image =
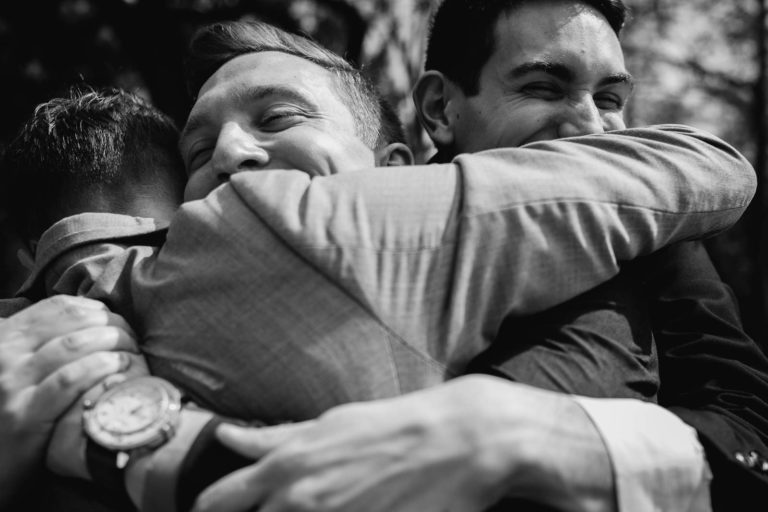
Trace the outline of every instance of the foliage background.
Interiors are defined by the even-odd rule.
[[[97,86],[114,85],[140,93],[182,124],[190,104],[182,83],[182,61],[188,39],[198,25],[219,19],[260,18],[308,35],[368,69],[400,112],[410,138],[422,161],[432,150],[415,120],[409,90],[420,69],[429,12],[436,0],[60,0],[56,1],[8,0],[0,4],[0,97],[4,98],[0,128],[0,146],[7,142],[35,105],[81,81]],[[672,122],[688,124],[714,132],[740,149],[755,165],[761,185],[748,215],[736,228],[707,242],[719,271],[737,293],[747,329],[759,340],[768,340],[768,194],[766,190],[768,123],[766,104],[766,38],[767,0],[626,0],[634,15],[623,36],[628,68],[637,78],[637,88],[627,113],[629,126]],[[0,296],[11,294],[24,274],[14,260],[17,241],[2,227],[0,215],[0,242],[3,250],[0,271]]]

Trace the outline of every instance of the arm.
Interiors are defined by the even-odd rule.
[[[191,221],[199,210],[212,209],[218,212],[210,226],[219,233],[228,228],[228,217],[220,214],[222,204],[216,203],[226,194],[240,194],[244,203],[257,213],[256,218],[289,241],[306,228],[310,235],[306,243],[295,245],[309,259],[324,255],[322,247],[328,247],[329,235],[334,249],[351,250],[345,265],[363,258],[362,269],[372,256],[363,250],[358,255],[354,249],[363,249],[372,241],[370,246],[378,249],[390,242],[387,238],[388,228],[402,226],[404,238],[395,240],[432,250],[430,243],[444,244],[445,253],[453,254],[462,250],[485,250],[489,246],[474,243],[485,238],[481,227],[472,223],[490,212],[483,212],[488,203],[483,198],[492,198],[502,214],[508,211],[525,213],[533,205],[538,208],[541,197],[534,194],[548,191],[539,186],[526,189],[538,172],[530,161],[542,155],[537,151],[523,153],[526,157],[519,163],[530,172],[522,178],[510,179],[506,182],[513,197],[497,194],[499,187],[494,180],[511,176],[507,152],[503,151],[477,157],[477,165],[472,173],[472,161],[463,167],[438,167],[410,170],[395,175],[376,173],[380,178],[367,181],[373,174],[314,180],[310,183],[305,177],[294,173],[251,173],[234,178],[232,187],[225,187],[204,203],[191,204],[181,216]],[[732,221],[751,194],[750,188],[753,178],[751,171],[738,156],[719,146],[719,142],[700,135],[648,131],[636,132],[625,145],[621,137],[607,146],[624,148],[625,154],[620,157],[611,157],[598,147],[611,138],[593,138],[574,146],[561,161],[554,147],[546,146],[544,162],[560,162],[559,171],[591,161],[598,169],[585,171],[583,193],[616,194],[619,199],[624,198],[637,208],[615,208],[615,200],[609,201],[604,197],[586,197],[585,202],[606,206],[607,210],[576,207],[576,218],[584,211],[585,225],[600,227],[606,211],[609,221],[619,221],[620,226],[606,253],[598,251],[598,260],[607,254],[610,261],[618,259],[617,255],[639,251],[648,238],[653,249],[659,231],[663,241],[723,228]],[[242,236],[236,239],[244,245],[251,244],[246,252],[250,266],[258,259],[260,241]],[[174,243],[174,229],[196,245],[198,231],[183,229],[191,226],[182,222],[171,229],[169,244]],[[356,229],[349,219],[361,221],[372,218],[383,219],[371,229]],[[729,187],[723,188],[716,178],[723,169],[734,170],[738,179],[724,180]],[[674,155],[664,173],[653,172],[653,163],[670,158],[668,152]],[[399,202],[400,187],[405,181],[414,186],[412,192],[405,192],[407,208]],[[563,199],[563,190],[554,190],[554,203],[543,203],[554,207],[553,216]],[[701,210],[714,214],[714,225],[694,213]],[[446,232],[471,233],[460,243],[452,236],[444,236]],[[628,179],[617,178],[616,165],[628,168]],[[404,212],[411,221],[415,218],[424,223],[416,226],[406,222],[398,216]],[[346,244],[347,236],[363,236],[363,242]],[[470,259],[472,268],[486,269],[480,260]],[[581,246],[579,241],[576,247],[591,255],[593,248],[587,244]],[[409,253],[401,246],[389,245],[391,252]],[[254,234],[254,230],[240,225],[238,233]],[[581,204],[580,199],[567,196],[566,204]],[[198,281],[209,269],[201,269],[193,275]],[[603,166],[595,154],[604,154],[608,163]],[[638,238],[629,239],[625,234],[637,230]],[[315,215],[318,210],[333,212],[327,216]],[[638,155],[647,149],[651,155],[644,159]],[[523,258],[523,268],[536,260]],[[341,270],[342,279],[351,279],[352,275]],[[566,180],[553,180],[550,174],[546,183],[551,184]],[[425,188],[434,192],[425,198],[422,193]],[[351,191],[352,195],[341,201],[335,200]],[[431,215],[422,215],[421,207],[429,209]],[[378,233],[374,239],[366,239],[365,234]],[[344,204],[356,211],[355,215],[343,208]],[[381,279],[385,283],[386,277],[377,274],[372,280]],[[465,315],[456,315],[456,321],[464,321]],[[568,187],[568,194],[582,190]],[[640,199],[634,193],[633,188],[641,190]],[[584,235],[588,238],[595,234],[589,229]],[[685,166],[693,169],[688,176],[684,171]],[[671,220],[680,218],[683,228]],[[683,186],[692,188],[692,192],[683,192]],[[614,242],[619,253],[611,252]],[[263,202],[253,195],[263,194]],[[465,220],[459,212],[469,212]],[[218,280],[218,288],[228,289]],[[280,204],[288,209],[285,217]],[[652,196],[657,193],[662,194],[659,200]],[[332,183],[342,183],[337,190]],[[490,239],[505,239],[509,237],[499,236]],[[546,237],[538,242],[550,243]],[[585,282],[577,282],[577,286],[586,286]],[[336,205],[342,205],[342,210],[334,209]],[[461,170],[468,166],[468,175]],[[405,266],[415,262],[404,261]],[[503,287],[512,288],[507,282]],[[604,185],[606,179],[611,186]]]
[[[86,299],[60,296],[48,299],[0,321],[0,438],[3,449],[0,458],[0,505],[4,508],[22,495],[26,485],[43,465],[45,450],[58,419],[85,391],[109,375],[123,371],[134,361],[137,350],[131,330],[120,317],[111,313],[100,303]]]
[[[444,510],[481,511],[506,496],[532,503],[542,503],[560,511],[613,511],[612,483],[601,440],[580,407],[568,396],[488,377],[469,376],[430,389],[387,400],[346,405],[335,408],[314,421],[259,429],[220,429],[220,437],[228,445],[255,458],[263,457],[259,462],[216,483],[199,497],[195,511],[219,511],[250,510],[254,504],[263,510],[368,511],[436,512]]]
[[[653,304],[655,332],[659,350],[661,379],[660,402],[697,430],[713,475],[711,491],[714,510],[762,510],[765,506],[761,502],[768,493],[768,409],[768,359],[758,345],[744,333],[732,291],[720,280],[702,244],[687,243],[674,246],[651,257],[647,267],[650,287],[657,297]]]
[[[768,361],[758,346],[744,333],[732,293],[717,275],[701,243],[676,244],[634,264],[635,273],[645,281],[652,311],[652,319],[659,357],[660,385],[659,402],[696,430],[712,474],[711,498],[714,510],[758,510],[768,485],[768,469],[761,464],[767,454],[768,404],[763,397],[768,396]],[[683,430],[677,440],[664,433],[646,436],[648,423],[631,419],[645,408],[644,415],[657,414],[649,405],[624,408],[625,419],[620,430],[609,427],[623,412],[593,400],[593,419],[603,427],[608,442],[624,443],[629,439],[644,439],[645,444],[629,445],[614,463],[626,467],[635,466],[645,453],[660,453],[659,461],[676,447],[686,443]],[[530,340],[517,350],[508,341],[503,344],[497,343],[473,363],[475,369],[514,379],[527,375],[525,346],[541,352],[542,345]],[[646,496],[663,495],[680,472],[673,466],[658,464],[655,477],[626,479],[619,491],[631,496],[638,492]],[[690,474],[679,477],[684,489],[696,491],[698,486],[687,478],[697,479],[706,487],[708,478],[695,463],[690,465]],[[558,336],[573,335],[573,322],[571,318],[567,330],[558,331]],[[682,500],[691,499],[689,494],[681,493]],[[601,324],[596,332],[606,330]],[[676,427],[668,422],[670,431]],[[758,457],[748,457],[754,451]]]
[[[153,263],[132,276],[132,293],[144,323],[150,366],[191,393],[198,403],[235,417],[307,419],[338,403],[383,397],[423,387],[462,372],[469,360],[490,344],[505,316],[536,312],[575,296],[615,276],[621,262],[679,239],[706,235],[726,228],[738,218],[753,194],[755,175],[748,162],[716,138],[682,127],[666,127],[548,142],[463,156],[452,165],[378,169],[310,179],[305,173],[286,171],[240,172],[204,200],[185,204],[171,224],[167,242]],[[348,372],[370,358],[389,362],[378,371]],[[275,354],[267,366],[255,369],[246,352]],[[208,340],[213,338],[236,351],[211,350]],[[239,343],[243,332],[254,333],[246,349]],[[284,373],[295,375],[286,385]]]
[[[282,241],[349,293],[405,340],[426,339],[461,354],[454,363],[461,369],[479,341],[490,342],[504,316],[530,314],[563,302],[615,276],[620,262],[657,249],[673,241],[713,234],[731,225],[748,204],[754,189],[754,171],[738,153],[712,136],[682,127],[664,127],[532,144],[522,148],[502,149],[459,157],[453,165],[395,169],[311,179],[289,174],[244,173],[233,178],[233,188]]]

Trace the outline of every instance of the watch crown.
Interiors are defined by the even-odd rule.
[[[124,452],[118,452],[116,458],[116,467],[119,469],[124,469],[127,465],[129,461],[130,457],[128,453]]]

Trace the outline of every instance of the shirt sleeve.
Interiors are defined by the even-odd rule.
[[[711,235],[728,228],[739,218],[754,194],[755,173],[747,161],[719,139],[686,127],[667,126],[530,144],[521,148],[507,148],[459,156],[453,164],[368,170],[311,179],[307,175],[279,171],[236,174],[230,183],[242,200],[284,244],[373,313],[399,337],[406,340],[427,340],[425,345],[451,354],[450,371],[460,373],[470,359],[491,342],[505,317],[534,314],[570,299],[618,275],[621,262],[652,252],[672,242]]]
[[[711,475],[703,449],[694,430],[672,413],[654,404],[628,399],[597,399],[582,397],[574,397],[590,417],[600,433],[610,456],[614,475],[618,508],[619,512],[676,511],[685,512],[711,512],[709,487]]]

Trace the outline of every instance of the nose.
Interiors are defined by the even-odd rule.
[[[582,135],[596,134],[605,132],[605,126],[600,111],[596,105],[591,94],[585,93],[579,99],[572,102],[564,109],[558,128],[558,137],[570,137]]]
[[[212,167],[217,179],[221,182],[228,181],[231,175],[243,171],[263,169],[269,161],[269,155],[263,146],[252,132],[237,123],[232,122],[224,125],[219,134],[211,161]]]

